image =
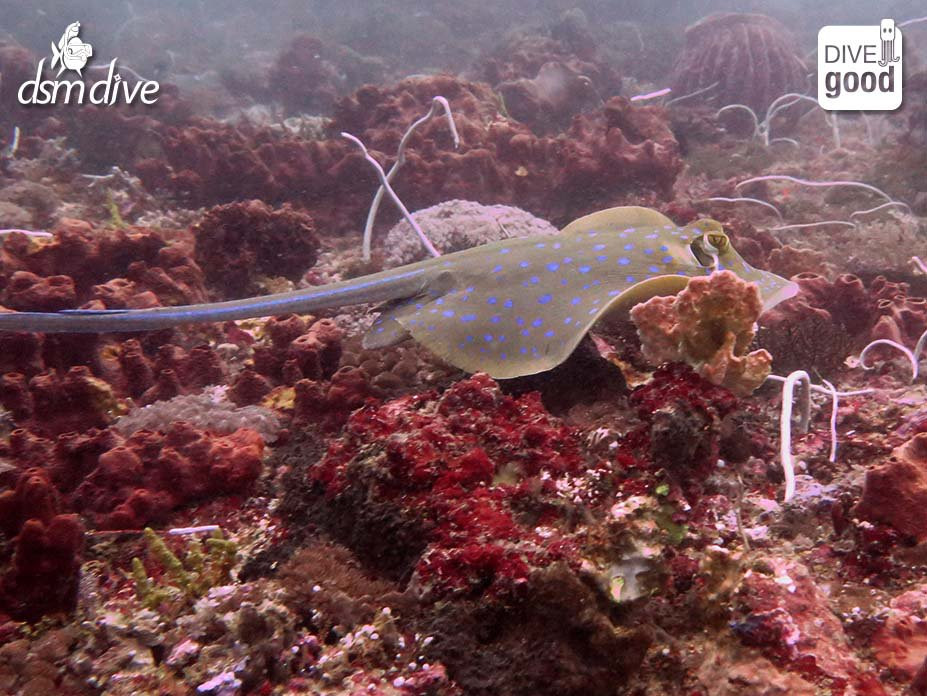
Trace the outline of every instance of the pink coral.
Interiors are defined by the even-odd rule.
[[[756,321],[763,307],[756,285],[744,281],[731,271],[720,271],[710,276],[691,279],[686,289],[674,297],[655,297],[632,308],[631,317],[637,327],[644,355],[650,362],[657,364],[667,361],[683,361],[693,365],[702,376],[716,384],[722,385],[741,395],[749,394],[763,382],[770,371],[772,357],[764,349],[747,353],[756,331]]]

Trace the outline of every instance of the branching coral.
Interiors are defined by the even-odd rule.
[[[708,277],[692,279],[685,290],[674,297],[655,297],[632,308],[630,317],[637,327],[645,358],[655,364],[668,361],[687,362],[709,381],[724,386],[739,395],[748,395],[763,382],[770,371],[772,358],[765,349],[746,353],[756,333],[756,321],[763,307],[756,285],[744,281],[731,271],[719,271]]]

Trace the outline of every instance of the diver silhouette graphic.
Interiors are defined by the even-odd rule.
[[[899,61],[900,57],[895,55],[895,39],[896,29],[894,20],[890,19],[883,19],[880,24],[880,32],[882,48],[882,56],[878,63],[880,67],[885,67],[889,62],[894,63]]]
[[[91,44],[85,43],[78,37],[80,29],[80,22],[74,22],[67,27],[57,44],[51,43],[52,55],[51,68],[60,65],[56,78],[66,69],[74,70],[82,77],[81,71],[93,53]]]

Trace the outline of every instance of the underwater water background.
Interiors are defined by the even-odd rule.
[[[923,2],[544,0],[193,2],[0,2],[0,694],[519,696],[910,696],[927,692],[927,11]],[[837,43],[869,42],[872,93],[902,94],[900,108],[828,111],[819,104],[818,31],[832,25],[866,27]],[[830,66],[820,78],[835,99],[858,92],[849,68]]]

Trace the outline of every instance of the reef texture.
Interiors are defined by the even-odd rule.
[[[749,264],[793,279],[801,291],[762,316],[756,290],[725,272],[694,280],[676,298],[658,298],[599,323],[570,359],[553,371],[505,382],[460,372],[414,342],[366,350],[361,341],[378,308],[363,306],[126,335],[0,334],[0,693],[109,694],[476,696],[906,696],[927,693],[927,523],[927,429],[923,361],[916,380],[903,353],[885,344],[857,357],[872,339],[890,339],[912,350],[927,327],[927,276],[924,272],[923,73],[906,76],[906,109],[877,119],[839,118],[835,127],[816,107],[773,120],[770,142],[719,122],[717,108],[736,101],[761,113],[783,91],[806,91],[803,68],[786,29],[798,16],[714,15],[694,24],[683,41],[684,8],[637,4],[632,26],[617,2],[551,16],[548,7],[399,1],[387,9],[318,6],[309,36],[295,20],[282,43],[266,24],[276,9],[233,4],[189,33],[189,19],[161,10],[127,17],[105,40],[90,29],[110,22],[88,6],[85,29],[103,65],[112,44],[140,75],[158,75],[162,91],[153,108],[82,105],[19,109],[12,88],[31,77],[49,42],[47,23],[32,8],[10,5],[0,50],[0,305],[7,310],[142,308],[227,300],[344,280],[423,258],[419,243],[388,199],[377,217],[373,259],[361,260],[360,232],[379,181],[345,131],[359,137],[387,170],[408,127],[445,96],[461,139],[456,149],[443,113],[415,129],[392,185],[440,249],[447,252],[513,236],[549,233],[581,215],[613,205],[648,205],[682,225],[706,216],[716,218]],[[800,368],[840,393],[814,392],[809,430],[781,443],[781,389],[761,385],[771,361],[777,376]],[[769,175],[876,185],[896,202],[865,187],[744,179]],[[783,501],[783,444],[792,452],[796,493]],[[718,82],[698,98],[673,100]]]

